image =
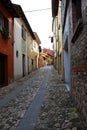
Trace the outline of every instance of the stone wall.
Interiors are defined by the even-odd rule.
[[[87,19],[87,18],[84,18],[85,17],[87,16],[85,10],[83,10],[83,28],[82,31],[81,31],[79,36],[74,43],[71,43],[71,86],[73,98],[75,99],[76,105],[79,111],[83,125],[85,130],[87,129],[87,25],[85,20]]]

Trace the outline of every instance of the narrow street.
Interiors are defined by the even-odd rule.
[[[61,81],[55,69],[51,66],[45,66],[47,67],[43,67],[27,76],[27,77],[22,78],[7,86],[2,88],[0,88],[0,130],[77,130],[77,129],[81,130],[82,126],[78,116],[76,108],[75,108],[70,96],[68,89],[67,89],[65,84]]]

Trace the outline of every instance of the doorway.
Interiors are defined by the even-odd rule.
[[[0,86],[6,83],[7,79],[7,56],[0,53]]]
[[[23,78],[25,75],[25,55],[23,53],[22,58],[22,66],[23,74]]]

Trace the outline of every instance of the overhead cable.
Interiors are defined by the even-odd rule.
[[[28,11],[24,11],[25,13],[32,12],[41,11],[50,10],[52,8],[44,8],[44,9],[32,10]]]

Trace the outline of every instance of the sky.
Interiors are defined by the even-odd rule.
[[[33,31],[33,32],[37,32],[38,35],[41,41],[41,47],[44,48],[52,49],[52,46],[51,39],[48,37],[52,36],[52,20],[51,5],[51,0],[11,0],[12,2],[13,3],[21,5],[22,8],[29,23]],[[46,9],[48,10],[36,11],[32,11],[35,10],[39,10],[42,9]],[[31,11],[33,12],[28,12]],[[51,9],[48,9],[49,8]]]

